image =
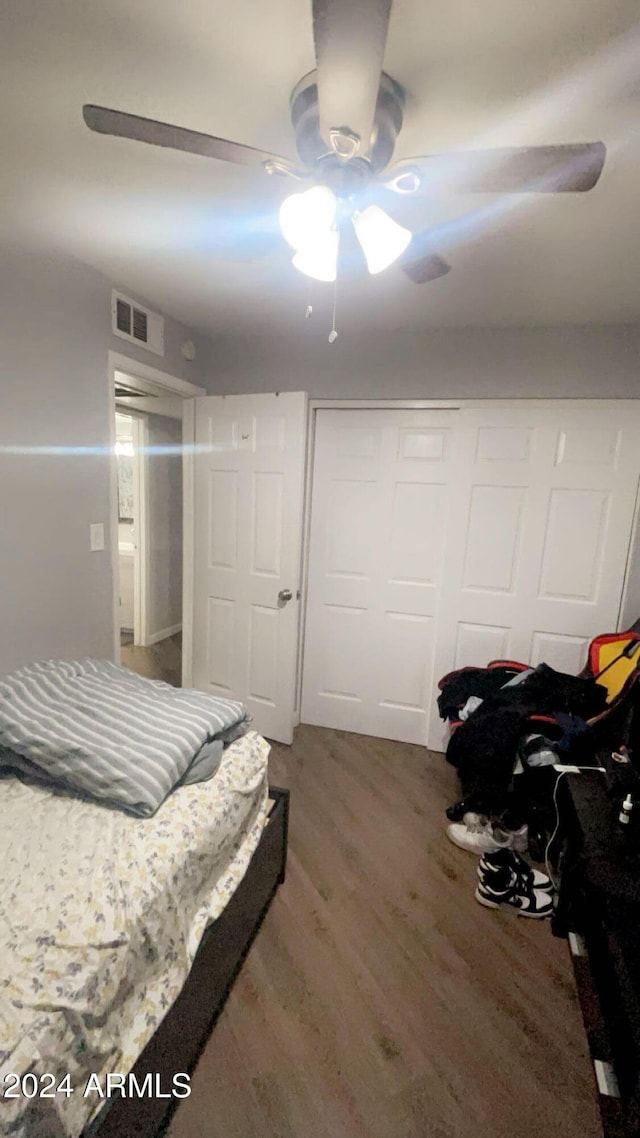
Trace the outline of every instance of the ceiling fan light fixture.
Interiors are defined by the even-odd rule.
[[[337,201],[333,191],[326,186],[316,186],[306,191],[289,195],[282,203],[279,213],[279,220],[281,231],[285,239],[296,251],[312,243],[321,242],[332,229],[335,217]]]
[[[416,193],[422,187],[422,179],[418,171],[410,168],[403,170],[390,180],[384,183],[386,187],[399,194],[403,195]]]
[[[346,127],[334,128],[329,130],[329,135],[332,148],[335,154],[341,159],[347,161],[353,158],[358,152],[360,148],[361,140],[359,135],[351,131]]]
[[[354,215],[353,224],[367,263],[368,270],[372,274],[378,274],[396,261],[407,248],[412,238],[411,232],[397,223],[380,207],[373,205]]]
[[[339,241],[339,234],[336,229],[332,228],[313,239],[307,241],[296,253],[292,260],[294,267],[304,274],[319,281],[332,282],[336,280],[337,272]]]

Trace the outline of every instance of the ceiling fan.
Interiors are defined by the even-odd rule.
[[[382,70],[392,0],[312,0],[313,29],[317,67],[297,84],[291,96],[291,120],[301,166],[279,156],[246,145],[89,103],[83,107],[84,120],[91,130],[244,165],[262,167],[266,173],[297,181],[302,189],[286,198],[280,210],[280,229],[294,250],[293,265],[314,279],[336,280],[340,242],[354,233],[371,273],[378,273],[396,261],[412,281],[423,284],[449,273],[450,265],[431,248],[428,230],[414,236],[377,203],[381,192],[391,204],[394,195],[412,195],[438,187],[476,193],[584,192],[594,187],[602,171],[607,150],[602,142],[479,150],[412,158],[390,164],[403,119],[404,95],[401,85]]]

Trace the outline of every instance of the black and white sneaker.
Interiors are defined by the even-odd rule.
[[[500,876],[489,885],[481,878],[475,892],[476,899],[483,906],[495,909],[505,907],[520,916],[542,919],[551,915],[553,911],[552,897],[545,891],[535,889],[512,871],[502,870]]]
[[[494,880],[498,879],[504,870],[509,870],[517,874],[527,885],[536,890],[541,890],[551,893],[555,889],[548,875],[531,867],[516,851],[509,849],[502,849],[496,851],[484,853],[480,860],[477,871],[479,878],[489,884]]]

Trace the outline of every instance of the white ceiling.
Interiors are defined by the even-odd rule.
[[[287,104],[292,87],[314,65],[310,0],[2,0],[0,15],[0,238],[62,248],[201,331],[288,332],[298,327],[308,294],[308,282],[290,266],[288,248],[274,233],[278,205],[292,185],[253,170],[89,133],[81,117],[82,103],[93,102],[212,133],[295,158]],[[453,267],[447,278],[422,286],[413,285],[398,269],[337,284],[341,321],[361,330],[476,325],[525,325],[640,321],[640,228],[637,223],[640,176],[640,12],[636,0],[394,0],[384,68],[407,89],[406,121],[396,147],[396,157],[467,147],[603,140],[609,149],[604,172],[594,191],[579,195],[412,199],[401,218],[416,229],[461,217],[460,226],[449,226],[440,248]],[[314,294],[323,305],[332,286],[316,285]]]

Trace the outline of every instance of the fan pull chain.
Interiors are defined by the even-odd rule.
[[[307,296],[307,303],[305,313],[305,318],[308,319],[311,317],[313,311],[312,298],[312,282],[311,280],[308,281]]]
[[[329,343],[334,343],[338,337],[338,333],[336,327],[336,309],[337,287],[337,276],[334,282],[333,299],[333,304],[332,327],[328,337]]]

